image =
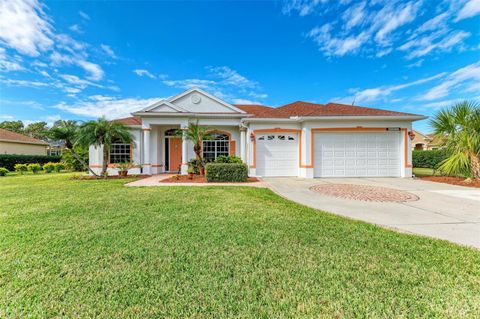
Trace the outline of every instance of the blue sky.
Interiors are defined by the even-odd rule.
[[[431,115],[442,107],[463,99],[480,99],[480,0],[422,1],[353,1],[345,0],[230,2],[94,1],[72,1],[0,0],[0,121],[18,119],[28,122],[42,120],[52,123],[56,119],[91,119],[104,115],[110,118],[122,117],[155,101],[175,94],[192,86],[198,86],[231,103],[255,103],[276,106],[299,100],[321,103],[333,101],[366,106]],[[427,121],[415,123],[417,129],[428,131]]]

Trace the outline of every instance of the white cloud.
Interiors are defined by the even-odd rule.
[[[434,51],[448,51],[462,43],[464,39],[470,36],[470,33],[462,31],[456,31],[452,32],[445,36],[443,34],[435,33],[422,37],[415,38],[407,42],[398,48],[402,51],[410,51],[405,58],[410,59],[421,57],[426,55]]]
[[[463,88],[467,90],[474,88],[480,83],[480,61],[466,66],[457,70],[449,75],[445,80],[445,81],[427,91],[425,94],[418,98],[420,100],[433,100],[437,99],[442,98],[449,95],[452,89],[457,89],[457,91]]]
[[[53,45],[52,34],[52,27],[48,18],[43,11],[43,6],[36,0],[5,0],[0,2],[0,41],[6,45],[24,54],[31,56],[38,56],[43,51],[47,50]]]
[[[97,81],[101,80],[104,76],[104,72],[101,67],[97,64],[88,61],[82,60],[80,60],[76,63],[81,67],[90,74],[86,77],[92,80]]]
[[[20,64],[21,60],[18,58],[8,56],[5,49],[0,47],[0,71],[10,72],[11,71],[20,71],[25,69]]]
[[[212,77],[216,78],[221,79],[221,85],[234,86],[244,88],[254,88],[257,84],[256,82],[252,81],[241,75],[236,71],[226,66],[214,67],[209,66],[207,69],[210,73]]]
[[[10,115],[4,114],[0,114],[0,119],[6,120],[10,120],[14,119],[14,117]]]
[[[358,25],[361,25],[364,20],[365,22],[365,18],[367,14],[365,10],[366,2],[364,1],[359,3],[358,3],[349,8],[343,13],[342,18],[345,24],[344,27],[347,31],[354,27]]]
[[[397,85],[383,86],[361,90],[352,90],[349,92],[355,93],[354,95],[339,99],[337,100],[347,103],[351,103],[354,99],[358,103],[370,102],[385,98],[389,96],[393,93],[400,90],[406,89],[406,88],[426,83],[443,77],[448,75],[444,72],[433,76]]]
[[[77,115],[93,118],[97,118],[103,116],[107,117],[108,119],[112,119],[131,116],[130,114],[163,99],[164,98],[150,98],[146,99],[130,98],[120,98],[108,96],[94,95],[85,100],[78,101],[72,104],[62,102],[56,105],[55,108]]]
[[[50,86],[48,83],[37,81],[24,80],[6,79],[0,79],[0,82],[4,83],[4,84],[12,86],[29,87],[39,88],[42,87],[46,87]]]
[[[132,71],[139,76],[144,76],[154,79],[156,79],[156,76],[151,73],[147,70],[143,69],[136,69]]]
[[[469,0],[465,5],[459,12],[455,20],[455,22],[457,22],[464,19],[472,17],[476,15],[480,14],[480,0]]]
[[[210,90],[214,87],[213,86],[217,84],[215,81],[202,79],[184,79],[182,80],[166,80],[162,81],[162,83],[168,86],[173,87],[184,89],[188,89],[193,87],[197,87],[205,89]]]
[[[80,11],[78,12],[81,17],[86,20],[90,20],[90,16],[84,12],[82,11]]]
[[[378,30],[375,35],[375,40],[380,43],[384,45],[390,44],[390,39],[387,38],[388,35],[398,28],[408,23],[413,21],[416,17],[417,11],[419,7],[420,1],[415,4],[413,2],[409,2],[400,8],[395,8],[388,6],[379,11],[376,17],[376,20],[373,25],[374,29],[378,24]]]
[[[77,24],[73,24],[75,25],[71,25],[69,28],[69,30],[70,30],[77,33],[82,34],[83,32],[83,31],[79,25]]]
[[[321,27],[317,27],[311,30],[307,35],[307,37],[312,38],[319,46],[320,51],[322,51],[325,55],[330,56],[334,55],[338,56],[342,56],[348,53],[353,53],[357,51],[368,39],[368,35],[365,31],[357,35],[344,38],[338,38],[332,37],[331,33],[333,29],[332,25],[326,24]]]
[[[100,46],[102,50],[103,50],[105,54],[114,59],[118,58],[117,57],[115,53],[112,48],[108,45],[105,44],[101,44]]]

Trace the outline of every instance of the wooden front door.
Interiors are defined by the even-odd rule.
[[[182,153],[182,139],[180,138],[170,138],[168,139],[169,143],[169,165],[168,170],[171,171],[178,171],[180,170]]]

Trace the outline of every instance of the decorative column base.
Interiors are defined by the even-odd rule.
[[[182,164],[181,167],[181,175],[188,175],[188,164]]]
[[[149,164],[145,164],[144,163],[143,168],[142,170],[143,174],[147,175],[151,175],[151,165]]]

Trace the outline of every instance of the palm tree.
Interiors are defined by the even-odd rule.
[[[72,155],[79,162],[93,174],[97,176],[95,173],[79,155],[75,150],[75,146],[78,138],[79,126],[77,121],[71,120],[60,120],[56,121],[52,128],[49,130],[48,135],[51,139],[58,141],[62,141],[65,143],[65,147]]]
[[[87,147],[91,145],[98,147],[103,146],[103,162],[101,174],[102,176],[106,177],[111,146],[117,139],[125,143],[132,143],[133,137],[126,126],[120,123],[106,120],[105,118],[100,118],[95,121],[89,121],[82,124],[79,131],[78,140],[79,144]]]
[[[449,157],[441,163],[440,169],[448,174],[459,175],[469,175],[474,179],[480,179],[480,107],[477,102],[469,101],[466,101],[456,104],[449,108],[444,109],[438,112],[430,122],[434,130],[434,134],[438,136],[449,155]]]
[[[186,139],[191,141],[194,145],[194,150],[196,157],[197,167],[200,171],[203,166],[202,161],[202,147],[203,141],[211,138],[211,134],[208,133],[210,129],[207,127],[198,125],[198,120],[195,122],[189,122],[188,126],[186,130],[178,130],[176,135],[182,136],[184,133]]]

